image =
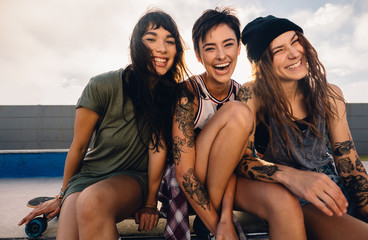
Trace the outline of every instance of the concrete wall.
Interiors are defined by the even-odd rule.
[[[64,149],[69,148],[72,140],[75,114],[75,107],[72,105],[55,106],[41,105],[36,105],[32,106],[0,106],[0,150],[21,149]]]
[[[0,106],[0,150],[29,149],[68,149],[72,140],[75,112],[75,107],[71,105],[54,106],[50,105],[41,105],[33,106]],[[356,147],[360,155],[368,155],[368,103],[360,104],[354,103],[352,104],[347,104],[347,115],[349,124]]]
[[[350,103],[352,104],[347,104],[347,117],[349,125],[352,135],[357,151],[359,155],[368,155],[368,103]]]

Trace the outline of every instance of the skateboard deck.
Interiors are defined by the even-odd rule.
[[[35,208],[37,206],[42,203],[50,200],[55,199],[55,197],[47,197],[43,196],[41,197],[37,197],[32,199],[28,201],[27,206],[31,208]]]
[[[47,214],[43,214],[42,217],[36,217],[31,220],[25,227],[25,232],[28,236],[33,238],[39,236],[47,229],[48,223],[48,222],[53,218],[49,219],[46,218]],[[32,199],[28,201],[26,205],[31,208],[35,208],[36,207],[40,204],[50,200],[55,199],[55,197],[47,197],[43,196],[41,197],[37,197]]]

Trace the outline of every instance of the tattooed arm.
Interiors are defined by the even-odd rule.
[[[197,214],[210,231],[214,234],[216,234],[217,223],[219,219],[217,213],[210,200],[206,189],[197,176],[194,170],[195,166],[195,150],[194,127],[194,119],[198,106],[194,101],[190,101],[184,96],[177,105],[174,113],[173,130],[173,156],[175,164],[176,177],[179,184],[186,196],[189,202]]]
[[[329,120],[329,135],[331,146],[333,151],[333,155],[337,170],[342,180],[353,200],[359,209],[360,213],[364,221],[368,222],[368,175],[363,165],[360,160],[354,145],[346,117],[346,110],[345,103],[342,101],[336,100],[336,107],[338,115],[338,118]],[[336,92],[342,97],[342,92],[338,87],[331,85]]]
[[[331,216],[333,212],[338,215],[342,215],[346,208],[346,200],[343,194],[337,185],[328,177],[324,174],[315,172],[303,171],[290,167],[282,165],[271,163],[253,156],[252,152],[254,148],[254,130],[250,137],[250,138],[246,152],[239,164],[236,171],[238,175],[255,180],[278,183],[282,184],[284,186],[297,196],[302,198],[310,202],[327,215]],[[257,118],[259,106],[256,103],[260,101],[253,95],[251,83],[246,83],[240,88],[237,99],[244,102],[249,106],[253,113],[255,121],[253,122],[258,123]]]
[[[269,182],[279,182],[274,178],[277,172],[281,171],[278,165],[265,161],[260,158],[254,157],[252,153],[254,149],[255,128],[258,123],[257,114],[259,106],[257,104],[257,97],[254,96],[252,89],[252,83],[248,82],[243,85],[239,90],[237,97],[237,100],[241,101],[247,104],[253,113],[254,119],[255,124],[249,138],[249,142],[245,153],[238,166],[236,171],[238,175],[255,180],[259,180]]]

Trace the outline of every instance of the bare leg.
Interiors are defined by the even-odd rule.
[[[230,178],[243,154],[250,132],[253,126],[253,119],[252,114],[248,107],[244,104],[239,102],[228,102],[216,113],[201,131],[196,140],[196,161],[195,170],[198,177],[202,183],[206,182],[209,195],[212,202],[217,211],[220,209],[221,204],[224,193]]]
[[[233,204],[235,192],[236,178],[233,173],[244,151],[251,130],[253,126],[253,121],[252,114],[249,109],[245,104],[238,102],[229,102],[224,105],[211,119],[202,130],[196,140],[196,156],[195,171],[201,183],[206,184],[210,198],[217,212],[221,214],[216,236],[217,239],[237,239],[236,232],[233,223]],[[233,179],[229,180],[233,174]]]
[[[78,228],[78,226],[76,216],[76,204],[75,204],[80,193],[74,193],[70,195],[65,199],[60,212],[58,224],[57,229],[57,239],[59,240],[66,239],[71,240],[75,240],[79,239]]]
[[[233,223],[233,205],[235,196],[236,182],[236,176],[237,175],[233,174],[232,175],[227,186],[222,203],[221,217],[217,227],[216,238],[217,240],[226,239],[238,239]]]
[[[303,218],[303,213],[297,198],[285,188],[281,185],[277,184],[251,180],[242,177],[238,177],[237,180],[235,200],[235,208],[239,210],[250,212],[268,221],[269,225],[269,229],[270,239],[277,240],[293,239],[294,240],[305,240],[306,236]]]
[[[368,224],[349,215],[345,214],[343,216],[339,217],[335,215],[331,217],[326,215],[319,210],[311,204],[308,204],[302,207],[303,210],[307,233],[309,239],[317,240],[321,239],[326,240],[347,240],[345,239],[354,240],[360,240],[368,238]]]
[[[132,177],[125,175],[119,175],[114,177],[101,181],[85,189],[79,196],[76,203],[77,219],[80,239],[86,239],[90,240],[95,239],[110,239],[114,240],[118,239],[118,234],[115,223],[131,216],[142,206],[143,200],[143,195],[142,190],[138,182]]]

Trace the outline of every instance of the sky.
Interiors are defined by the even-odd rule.
[[[0,105],[74,105],[91,77],[104,72],[121,68],[129,65],[129,43],[132,30],[137,21],[149,8],[156,7],[162,9],[173,17],[188,48],[185,53],[188,67],[192,74],[200,74],[205,70],[195,57],[191,37],[192,25],[205,9],[213,9],[218,6],[230,6],[236,10],[241,23],[241,30],[250,21],[260,16],[274,15],[278,17],[288,18],[303,28],[305,35],[316,49],[326,69],[328,81],[337,85],[342,89],[347,102],[368,103],[368,0],[338,0],[334,1],[314,0],[221,0],[111,0],[0,0]],[[251,70],[243,45],[233,77],[239,83],[249,82]]]

